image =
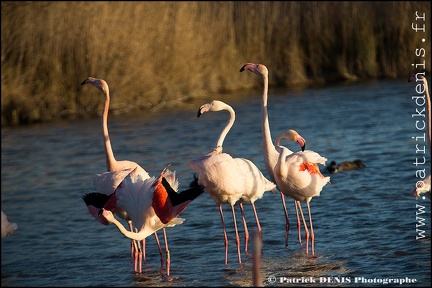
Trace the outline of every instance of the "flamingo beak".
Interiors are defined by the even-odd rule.
[[[306,141],[303,137],[299,136],[300,137],[297,137],[296,141],[299,145],[300,146],[302,151],[304,151],[306,146]]]

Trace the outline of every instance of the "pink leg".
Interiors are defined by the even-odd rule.
[[[297,202],[300,202],[295,200],[294,201],[296,213],[297,224],[298,236],[299,242],[302,247],[301,233],[300,222],[299,214],[298,211]]]
[[[169,277],[170,273],[170,252],[168,247],[168,243],[167,239],[166,230],[167,229],[163,228],[164,239],[166,251],[166,266],[167,274]]]
[[[225,253],[225,264],[227,268],[228,266],[228,239],[225,224],[223,215],[222,204],[219,205],[219,210],[222,222],[222,226],[224,235]]]
[[[280,192],[282,203],[285,215],[286,223],[286,248],[288,245],[288,239],[289,225],[290,227],[288,216],[288,212],[287,212],[285,200],[284,195],[282,192]]]
[[[142,266],[143,254],[142,247],[139,247],[141,245],[138,245],[139,248],[138,261],[138,271],[141,275],[142,271]],[[140,241],[138,241],[136,242],[140,244]]]
[[[301,203],[300,201],[296,201],[297,204],[300,212],[305,230],[306,246],[306,254],[308,254],[309,245],[309,236],[310,236],[304,216],[303,211],[302,213]]]
[[[308,201],[307,203],[309,218],[310,228],[311,234],[310,232],[311,238],[311,246],[312,254],[314,257],[314,234],[312,220],[311,212],[310,208],[310,204]]]
[[[256,210],[254,203],[252,202],[251,204],[252,206],[256,221],[258,232],[260,234],[258,234],[262,239],[262,229],[260,225],[260,224]]]
[[[130,262],[133,263],[134,263],[134,240],[131,240],[131,255]],[[132,221],[127,221],[131,232],[135,231],[133,230]]]
[[[245,252],[248,252],[248,248],[249,234],[246,221],[243,207],[242,203],[239,202],[239,206],[241,211],[243,224],[244,225],[245,239]]]
[[[160,272],[161,274],[164,266],[164,261],[162,249],[160,245],[160,244],[157,233],[156,232],[155,230],[154,234],[155,238],[159,251],[161,260],[161,265]]]
[[[231,206],[233,217],[234,224],[235,228],[236,238],[236,242],[238,253],[238,260],[240,264],[242,263],[241,260],[240,243],[240,240],[238,232],[237,224],[235,214],[234,205],[231,205]]]
[[[133,246],[135,247],[134,268],[135,272],[142,273],[142,259],[143,255],[142,253],[142,249],[140,245],[140,241],[136,241],[134,240],[135,245]],[[136,234],[138,231],[138,230],[136,227],[135,230]]]
[[[134,240],[134,272],[139,272],[138,267],[139,251],[138,243],[140,242]]]
[[[146,240],[145,237],[142,241],[142,246],[143,258],[145,264],[146,262]]]

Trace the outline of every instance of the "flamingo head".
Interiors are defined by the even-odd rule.
[[[306,141],[297,131],[290,129],[286,132],[287,139],[294,142],[297,142],[301,148],[302,151],[304,151],[306,146]]]
[[[92,77],[88,77],[88,78],[84,80],[81,84],[81,85],[90,84],[94,86],[99,90],[105,95],[107,95],[109,92],[109,87],[106,81],[105,80]]]
[[[286,139],[291,141],[293,142],[297,142],[301,148],[302,151],[304,151],[306,146],[306,141],[297,131],[290,129],[279,134],[276,140],[276,145],[280,145],[280,143],[282,139]]]
[[[256,74],[265,77],[263,76],[268,76],[268,70],[266,66],[262,64],[246,63],[247,64],[243,65],[239,72],[243,72],[244,70],[248,70]]]
[[[197,113],[197,117],[199,117],[206,112],[212,111],[213,112],[221,111],[222,110],[227,109],[227,104],[221,101],[217,100],[212,100],[211,102],[201,105]]]
[[[99,210],[99,216],[103,216],[108,222],[113,222],[115,218],[112,212],[103,208]]]

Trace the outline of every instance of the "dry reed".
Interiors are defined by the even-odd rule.
[[[258,2],[85,2],[33,2],[1,1],[2,63],[1,84],[2,126],[44,122],[60,119],[74,119],[99,116],[103,100],[99,97],[89,97],[88,91],[84,92],[80,84],[88,75],[105,79],[110,85],[112,97],[111,113],[130,113],[153,108],[172,101],[183,102],[201,97],[251,88],[260,84],[251,78],[240,77],[239,69],[245,62],[258,62],[270,67],[270,85],[284,87],[308,83],[375,78],[395,78],[408,76],[415,57],[414,50],[420,46],[428,51],[426,72],[430,73],[430,2],[414,1],[366,2],[298,2],[294,1]],[[411,27],[416,11],[426,14],[426,33],[416,33]],[[423,37],[428,39],[427,43],[420,42]]]

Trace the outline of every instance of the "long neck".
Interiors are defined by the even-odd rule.
[[[230,118],[225,127],[221,133],[217,142],[216,147],[223,146],[223,143],[226,136],[230,130],[234,123],[235,119],[235,113],[231,106],[226,105],[223,110],[227,110],[230,114]]]
[[[268,117],[267,105],[268,99],[268,75],[263,75],[264,82],[262,96],[262,106],[261,110],[262,122],[263,144],[264,156],[265,164],[270,177],[274,182],[273,171],[278,159],[271,155],[275,155],[275,147],[272,141]]]
[[[106,162],[107,170],[110,171],[114,171],[114,164],[116,161],[113,152],[112,148],[108,131],[108,123],[107,125],[108,114],[110,102],[110,96],[108,91],[104,93],[105,95],[105,101],[103,113],[102,118],[102,124],[104,141],[104,145],[106,157]]]
[[[427,131],[428,139],[429,151],[431,151],[431,103],[428,86],[428,81],[427,83],[426,77],[422,76],[424,88],[425,89],[426,103],[426,114],[427,120],[426,118],[427,124]]]
[[[119,230],[124,236],[133,240],[137,240],[138,241],[142,240],[148,236],[152,234],[153,233],[149,233],[145,230],[139,230],[141,231],[137,233],[129,231],[116,219],[115,218],[110,221],[119,229]]]

